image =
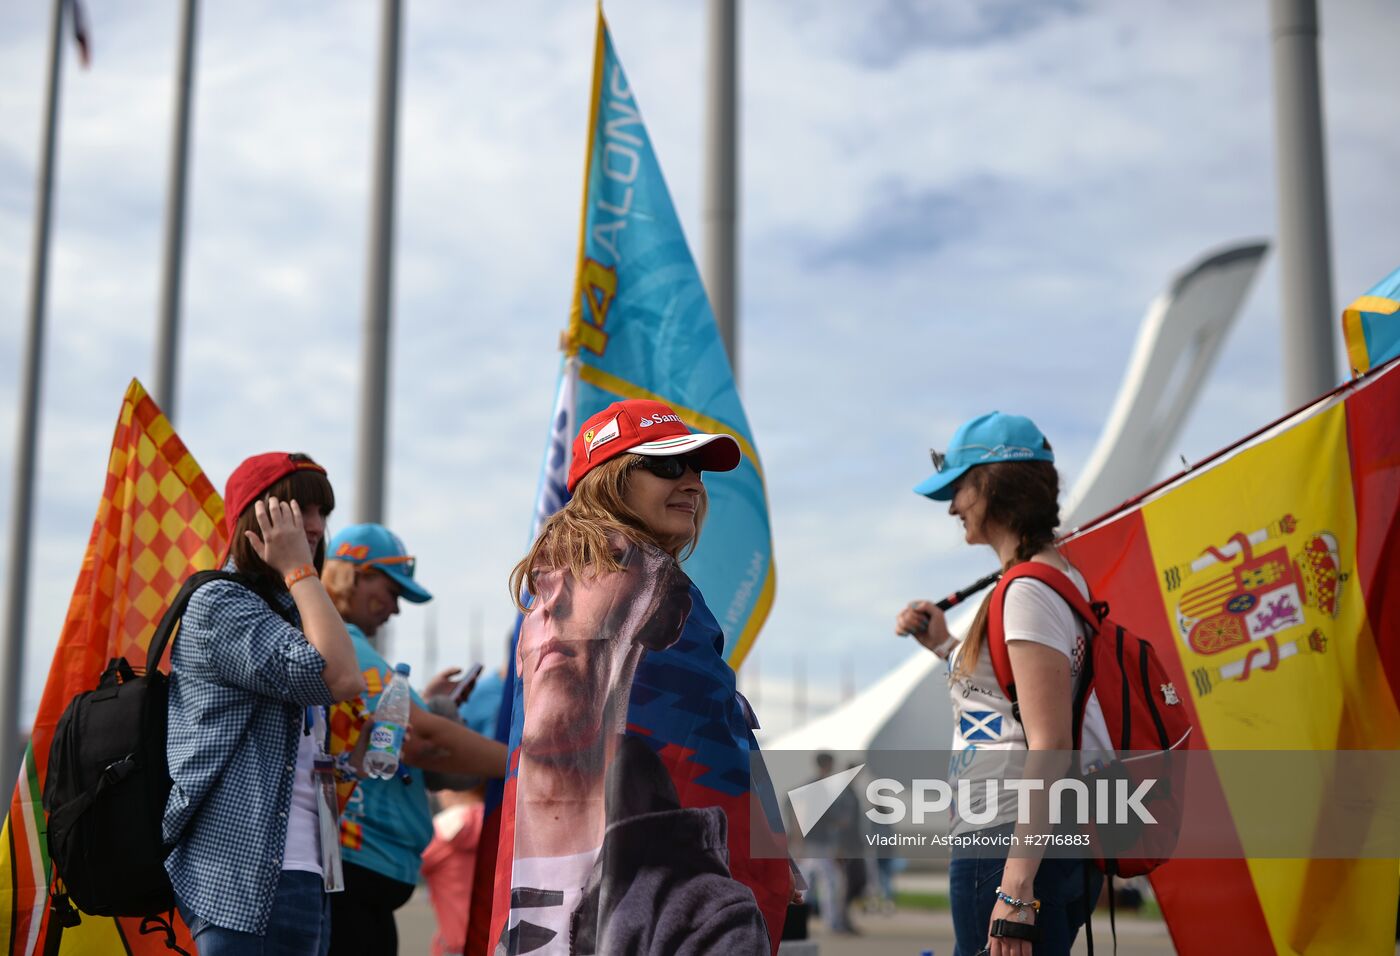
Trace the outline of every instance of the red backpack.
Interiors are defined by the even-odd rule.
[[[1089,822],[1096,864],[1107,874],[1126,877],[1148,873],[1167,860],[1176,845],[1185,797],[1185,753],[1192,726],[1186,706],[1151,644],[1110,620],[1108,604],[1088,601],[1066,574],[1041,562],[1023,562],[1005,571],[993,592],[988,617],[988,648],[997,681],[1019,719],[1012,668],[1004,634],[1004,600],[1007,587],[1019,578],[1034,578],[1053,588],[1087,626],[1087,647],[1073,705],[1073,747],[1081,749],[1085,710],[1091,690],[1097,697],[1117,756],[1126,755],[1082,775],[1094,795],[1096,780],[1126,780],[1130,794],[1147,778],[1156,781],[1141,802],[1158,823],[1147,826],[1138,821],[1110,824]]]

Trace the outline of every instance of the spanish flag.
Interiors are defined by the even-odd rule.
[[[1110,602],[1115,619],[1136,633],[1157,636],[1156,648],[1180,687],[1187,687],[1198,731],[1212,750],[1400,750],[1400,601],[1400,426],[1400,364],[1393,361],[1347,384],[1070,537],[1065,551],[1085,573],[1097,598]],[[1183,860],[1168,862],[1152,878],[1176,948],[1181,954],[1318,954],[1392,951],[1399,873],[1394,860],[1269,859]],[[1224,790],[1232,828],[1259,810]],[[1299,779],[1295,785],[1320,808],[1328,781]]]
[[[125,395],[113,439],[104,488],[80,570],[0,840],[0,939],[8,940],[8,953],[26,956],[42,951],[49,924],[47,906],[52,870],[46,846],[46,822],[41,797],[54,728],[71,698],[94,687],[109,659],[121,656],[144,669],[148,644],[165,609],[188,573],[213,567],[225,543],[223,500],[143,387],[133,379]],[[140,920],[84,917],[78,927],[63,930],[61,954],[153,954],[166,951],[162,937],[139,934]],[[177,916],[177,943],[188,952],[195,947]]]

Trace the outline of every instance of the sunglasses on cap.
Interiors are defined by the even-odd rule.
[[[371,568],[379,566],[395,566],[401,568],[407,576],[411,578],[415,576],[416,566],[416,557],[407,555],[378,558],[367,560],[360,564],[360,568]]]
[[[687,468],[699,474],[703,469],[699,459],[695,456],[689,455],[679,455],[677,456],[637,456],[637,462],[636,466],[644,469],[656,476],[665,480],[675,480],[681,478]]]
[[[930,448],[930,457],[935,471],[941,473],[946,467],[949,456],[957,453],[977,451],[982,453],[968,464],[976,464],[981,461],[1030,459],[1035,457],[1036,450],[1022,446],[1002,444],[995,446],[968,444],[951,449],[946,454]]]

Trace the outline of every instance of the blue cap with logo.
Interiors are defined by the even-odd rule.
[[[333,537],[327,551],[327,559],[350,562],[361,567],[372,567],[389,577],[399,588],[403,599],[412,603],[424,603],[432,599],[432,595],[414,580],[416,558],[408,554],[401,540],[381,524],[367,523],[346,527]]]
[[[1054,461],[1054,456],[1043,433],[1028,417],[993,412],[972,419],[958,427],[946,453],[932,452],[935,473],[914,488],[915,492],[935,500],[944,501],[953,499],[953,484],[972,467],[995,462],[1014,461]]]

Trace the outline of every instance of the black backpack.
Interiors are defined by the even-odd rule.
[[[161,619],[150,642],[145,671],[138,675],[125,658],[113,658],[95,689],[78,695],[69,703],[54,731],[42,801],[48,816],[47,842],[57,881],[61,880],[65,891],[54,890],[53,917],[59,926],[78,924],[68,899],[84,914],[107,917],[157,917],[174,909],[173,891],[163,863],[171,850],[162,841],[162,821],[171,785],[166,755],[168,679],[158,664],[195,590],[212,580],[232,580],[254,589],[249,579],[230,571],[197,571],[186,580]]]

